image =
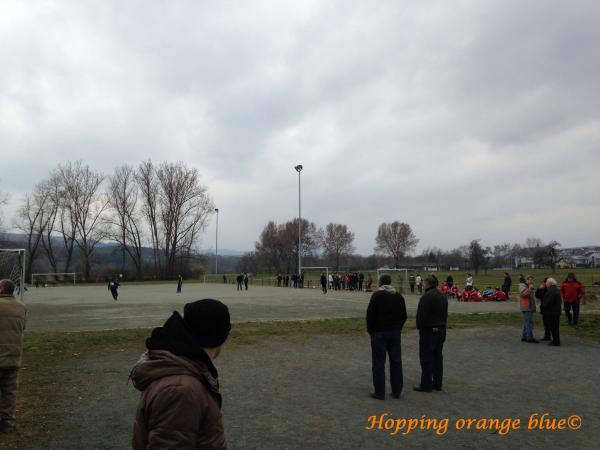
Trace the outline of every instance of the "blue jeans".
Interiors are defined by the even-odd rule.
[[[372,363],[372,372],[374,389],[377,396],[385,397],[385,368],[386,354],[389,355],[390,365],[390,382],[393,394],[400,395],[403,387],[403,377],[401,351],[401,334],[400,330],[392,330],[388,331],[376,332],[371,335]]]
[[[565,302],[564,305],[564,310],[567,318],[570,325],[578,325],[580,304],[578,302],[574,303],[569,303]],[[571,315],[571,308],[573,312],[573,315]]]
[[[534,328],[533,319],[533,311],[522,311],[523,319],[522,339],[534,339],[533,334],[533,326]]]
[[[420,337],[419,344],[419,349],[420,363],[422,371],[421,378],[420,387],[429,390],[442,388],[443,370],[443,346],[446,336],[446,327],[439,327],[437,328],[428,328],[419,330]]]

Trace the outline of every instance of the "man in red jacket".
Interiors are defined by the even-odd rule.
[[[560,289],[564,305],[564,309],[569,325],[576,326],[578,325],[579,315],[579,308],[581,299],[585,296],[585,291],[583,286],[575,277],[574,273],[568,273],[566,280],[562,284]],[[572,309],[573,315],[570,314]]]

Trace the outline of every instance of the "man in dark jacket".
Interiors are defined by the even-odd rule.
[[[327,293],[327,284],[328,282],[326,274],[323,272],[320,277],[320,283],[322,288],[322,292],[325,293]]]
[[[540,309],[544,319],[544,323],[547,324],[549,333],[551,338],[549,345],[554,346],[560,346],[559,328],[562,302],[561,293],[554,278],[548,278],[546,281],[546,291],[542,299]]]
[[[5,433],[13,431],[15,426],[15,417],[18,388],[18,376],[21,365],[23,346],[23,336],[26,318],[26,307],[14,297],[15,285],[13,281],[4,278],[0,283],[0,433]]]
[[[509,299],[509,294],[512,283],[512,280],[508,272],[505,272],[502,287],[502,291],[506,294],[506,298]]]
[[[425,293],[419,301],[416,319],[416,325],[420,335],[419,346],[419,353],[422,372],[420,385],[413,388],[417,392],[430,392],[434,389],[440,391],[442,387],[443,369],[443,358],[442,351],[446,336],[446,328],[448,313],[448,306],[447,297],[438,290],[436,279],[430,276],[424,280]]]
[[[134,424],[132,445],[133,449],[227,449],[221,413],[221,396],[219,392],[218,373],[212,361],[218,357],[231,329],[229,309],[218,300],[206,299],[186,304],[183,317],[175,311],[162,327],[155,328],[146,342],[147,351],[135,365],[130,376],[135,386],[142,394],[137,410]]]
[[[393,398],[399,398],[403,387],[403,378],[401,352],[401,330],[407,319],[405,300],[391,285],[392,281],[390,275],[382,275],[379,282],[380,286],[378,290],[372,294],[367,310],[366,320],[367,324],[367,330],[371,337],[372,361],[372,372],[374,391],[369,393],[371,397],[381,400],[385,400],[385,366],[386,354],[389,354],[390,366],[390,381]]]

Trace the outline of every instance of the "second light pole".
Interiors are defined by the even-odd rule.
[[[301,179],[300,175],[303,168],[303,165],[297,165],[293,168],[298,172],[298,183],[299,187],[298,191],[299,197],[299,211],[298,234],[298,275],[302,274],[301,257],[301,228],[302,224],[301,207]]]
[[[215,248],[215,274],[218,274],[218,229],[219,209],[215,207],[216,219],[216,227]]]

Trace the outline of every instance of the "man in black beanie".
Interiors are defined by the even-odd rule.
[[[165,449],[201,448],[206,449],[223,449],[227,447],[220,408],[222,400],[219,391],[218,374],[213,362],[219,355],[231,329],[228,307],[218,300],[205,299],[185,304],[183,318],[176,310],[162,327],[155,328],[146,342],[147,350],[132,369],[130,376],[135,387],[142,392],[134,423],[132,447],[136,449],[158,448]]]

